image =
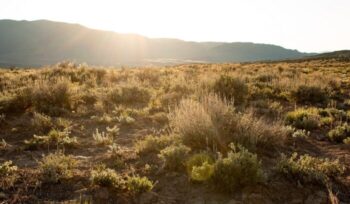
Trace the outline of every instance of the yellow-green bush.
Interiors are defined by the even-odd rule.
[[[287,113],[286,118],[286,123],[295,127],[299,129],[303,129],[310,130],[314,129],[320,126],[320,117],[318,114],[318,113],[317,109],[313,108],[308,109],[300,108],[293,111]]]
[[[228,153],[226,157],[222,157],[217,160],[214,166],[214,173],[212,177],[214,183],[217,188],[222,191],[229,192],[233,192],[238,189],[243,187],[248,186],[254,185],[260,182],[264,179],[261,163],[258,159],[256,154],[250,153],[247,149],[240,147],[237,149],[231,144],[233,150]]]
[[[328,132],[328,137],[331,141],[336,142],[342,142],[346,139],[350,137],[350,126],[346,123],[344,123],[344,124],[336,126],[336,127]]]
[[[345,167],[341,164],[340,164],[339,160],[334,160],[332,161],[327,158],[323,159],[306,155],[302,155],[298,157],[298,153],[293,153],[289,159],[286,155],[282,155],[282,156],[277,166],[277,170],[281,173],[292,179],[297,179],[303,182],[313,182],[322,183],[326,181],[330,177],[335,177],[340,175],[344,173]]]
[[[192,155],[186,162],[186,168],[190,178],[194,181],[206,181],[210,179],[214,172],[214,160],[210,154],[206,153],[199,153]]]
[[[153,182],[148,179],[147,177],[131,176],[130,178],[129,176],[126,182],[126,186],[129,191],[133,193],[138,194],[150,191],[152,190],[154,186]]]

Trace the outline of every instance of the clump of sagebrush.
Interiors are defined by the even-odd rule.
[[[342,142],[348,138],[350,138],[350,126],[346,123],[344,123],[344,124],[336,126],[335,128],[329,131],[328,136],[329,139],[334,142]]]
[[[144,106],[147,105],[150,100],[152,95],[150,90],[146,88],[143,88],[137,85],[127,85],[123,86],[109,89],[104,98],[102,99],[104,104],[106,107],[110,107],[114,104],[116,105],[120,104],[131,105],[140,105]]]
[[[140,140],[138,140],[135,146],[137,153],[140,154],[159,153],[159,151],[163,149],[173,143],[176,139],[174,136],[166,135],[159,136],[147,135],[144,139]]]
[[[32,124],[33,128],[37,131],[41,133],[45,133],[51,129],[54,125],[50,116],[36,112],[33,113]]]
[[[252,112],[247,112],[249,113],[241,114],[236,123],[231,125],[232,131],[232,141],[236,143],[240,144],[249,149],[253,150],[257,148],[257,147],[262,148],[273,148],[282,145],[286,139],[287,135],[287,130],[281,123],[277,122],[271,122],[267,123],[264,119],[260,118],[256,118]]]
[[[186,158],[187,158],[190,151],[190,148],[181,144],[177,145],[173,145],[165,148],[166,149],[161,150],[159,156],[160,158],[163,162],[164,168],[173,171],[181,171],[184,169],[185,165]]]
[[[296,90],[292,91],[292,95],[295,100],[297,103],[308,104],[324,103],[327,101],[328,97],[328,95],[326,91],[320,87],[319,86],[311,85],[300,85]]]
[[[209,154],[204,152],[202,153],[198,153],[191,156],[186,162],[186,166],[187,172],[191,180],[196,181],[201,181],[199,182],[207,181],[211,178],[214,172],[214,161],[213,157]]]
[[[262,119],[256,118],[253,113],[235,113],[231,104],[217,96],[218,95],[209,94],[197,101],[190,99],[181,101],[179,105],[170,115],[170,121],[171,125],[180,136],[182,142],[193,149],[200,149],[204,150],[209,149],[224,151],[227,151],[227,145],[231,142],[239,143],[249,148],[264,147],[272,147],[277,146],[284,142],[286,135],[285,129],[280,123],[276,122],[268,123]]]
[[[126,186],[129,191],[135,194],[138,194],[150,191],[152,190],[154,186],[153,182],[148,179],[147,177],[131,176],[132,177],[128,177],[126,182]]]
[[[76,168],[78,161],[71,156],[72,155],[65,155],[61,152],[57,152],[55,153],[51,153],[43,158],[41,162],[39,162],[39,166],[42,177],[43,182],[54,183],[55,183],[64,179],[68,179],[72,177],[73,175],[74,169]]]
[[[302,155],[298,158],[298,153],[293,153],[289,158],[283,154],[277,166],[277,170],[281,173],[292,179],[297,179],[303,182],[312,182],[323,183],[327,181],[329,177],[335,177],[340,175],[344,173],[345,169],[344,165],[340,164],[339,160],[334,160],[332,161],[327,158],[325,159],[318,158],[307,155]]]
[[[247,99],[248,95],[248,87],[244,81],[238,78],[227,75],[222,75],[220,78],[215,81],[213,88],[214,92],[215,92],[220,96],[229,100],[233,100],[235,105],[244,105]]]
[[[57,148],[62,146],[65,147],[74,147],[78,145],[78,142],[76,137],[71,137],[70,135],[70,131],[67,130],[61,131],[54,129],[52,129],[47,135],[41,136],[34,135],[30,140],[26,140],[24,141],[26,149],[35,149],[47,147],[49,148],[50,146],[57,147]]]
[[[219,148],[225,148],[227,142],[231,139],[228,133],[230,124],[234,120],[236,119],[233,108],[227,101],[223,100],[216,95],[210,94],[203,97],[198,101],[190,99],[182,100],[172,113],[169,115],[171,125],[175,131],[179,133],[181,139],[184,144],[194,149],[204,149],[216,147]]]
[[[104,165],[100,165],[95,168],[95,169],[91,171],[91,178],[92,184],[117,190],[124,189],[125,187],[125,182],[121,176],[115,170],[108,168],[107,169]]]
[[[18,168],[16,165],[15,166],[11,160],[10,161],[6,161],[1,164],[0,165],[0,189],[6,189],[11,188],[14,184],[18,177],[17,173],[18,169]]]
[[[293,111],[287,113],[286,118],[286,123],[289,125],[291,125],[299,129],[313,130],[314,129],[319,127],[320,125],[320,117],[318,114],[318,110],[314,108],[304,109],[305,108],[300,108]]]
[[[214,168],[214,172],[212,178],[213,183],[221,190],[227,192],[233,192],[239,188],[246,186],[251,186],[263,181],[264,179],[261,163],[257,157],[257,155],[249,152],[248,150],[242,147],[238,146],[231,145],[232,151],[228,152],[227,157],[220,157],[215,163]]]
[[[73,108],[75,100],[72,86],[73,86],[71,82],[64,78],[59,79],[50,80],[44,80],[38,81],[28,90],[30,93],[30,101],[32,105],[37,111],[53,115],[61,114],[60,113],[65,110],[70,110]]]

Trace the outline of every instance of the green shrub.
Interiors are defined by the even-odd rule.
[[[213,166],[214,161],[212,157],[209,154],[205,153],[197,153],[199,154],[192,155],[186,162],[186,168],[190,178],[195,181],[206,181],[210,179],[214,172],[214,164]]]
[[[40,163],[39,161],[39,166],[43,181],[49,183],[57,183],[57,182],[62,180],[63,179],[68,179],[72,177],[73,176],[73,172],[77,164],[77,162],[71,155],[67,156],[60,152],[56,152],[58,153],[52,153],[44,157]]]
[[[329,131],[328,136],[329,139],[334,142],[343,142],[345,139],[350,137],[350,126],[346,123],[344,123],[344,124],[336,126],[335,128]]]
[[[161,150],[173,143],[176,138],[172,136],[167,135],[159,136],[148,135],[142,140],[137,141],[136,146],[137,147],[135,147],[138,154],[142,154],[157,153]]]
[[[214,86],[213,88],[215,93],[216,93],[220,96],[228,100],[234,100],[234,104],[239,106],[240,105],[244,105],[247,99],[248,95],[248,87],[245,82],[241,80],[241,79],[226,75],[222,75],[220,78],[215,81]]]
[[[318,113],[317,109],[312,108],[308,109],[300,108],[290,112],[288,112],[286,117],[286,121],[288,125],[292,125],[297,128],[300,129],[302,129],[311,130],[319,127],[320,123],[320,117],[318,114]]]
[[[181,144],[179,145],[173,145],[161,150],[159,156],[163,162],[164,166],[164,168],[173,171],[180,171],[184,169],[185,161],[187,157],[189,152],[190,152],[190,148]]]
[[[108,187],[108,188],[120,190],[125,188],[125,182],[123,179],[115,170],[107,168],[103,165],[99,165],[101,166],[97,166],[94,170],[91,171],[91,180],[94,185],[98,185],[104,187]]]
[[[214,173],[212,179],[217,188],[223,191],[229,192],[233,192],[239,188],[243,188],[245,186],[249,186],[257,184],[259,182],[263,181],[263,172],[261,167],[261,163],[258,159],[256,154],[250,153],[247,149],[240,147],[238,152],[233,145],[231,145],[233,150],[228,153],[227,157],[222,158],[222,157],[217,160],[214,166]]]
[[[311,85],[300,85],[296,90],[292,92],[292,96],[293,96],[296,102],[305,104],[310,103],[308,104],[323,103],[327,102],[328,96],[327,92],[320,87]]]
[[[152,190],[154,185],[152,181],[151,181],[146,177],[133,176],[128,178],[126,182],[127,189],[133,193],[138,194],[150,191]]]
[[[277,170],[281,173],[292,179],[297,179],[303,182],[313,182],[322,183],[326,181],[330,177],[334,177],[343,174],[345,170],[344,166],[340,164],[339,160],[330,161],[328,158],[322,159],[314,157],[307,155],[301,155],[298,159],[298,154],[294,152],[290,158],[289,158],[284,155],[283,154],[277,166]]]

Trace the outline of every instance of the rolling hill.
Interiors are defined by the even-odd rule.
[[[174,39],[169,39],[161,38],[155,39],[133,34],[123,34],[107,31],[91,29],[80,25],[49,21],[45,20],[33,21],[24,21],[0,20],[0,66],[38,66],[55,63],[64,60],[72,60],[78,62],[84,62],[95,65],[126,65],[169,64],[195,62],[217,63],[226,62],[243,62],[269,60],[296,59],[312,55],[307,53],[302,53],[295,50],[286,49],[280,46],[265,44],[243,43],[199,42],[191,42]]]

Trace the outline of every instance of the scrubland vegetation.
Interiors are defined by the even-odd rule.
[[[76,203],[232,203],[350,203],[350,63],[333,60],[315,60],[309,61],[239,64],[198,64],[167,67],[131,68],[102,68],[65,62],[53,66],[36,69],[0,69],[0,203],[53,203],[57,202]]]

